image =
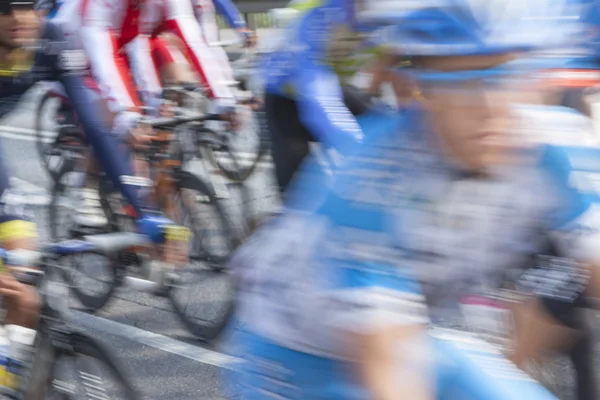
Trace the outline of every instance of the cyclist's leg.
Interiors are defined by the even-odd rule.
[[[265,97],[265,113],[271,138],[272,156],[277,182],[282,195],[285,193],[294,175],[302,162],[309,152],[309,142],[314,140],[308,130],[299,119],[297,107],[296,103],[292,100],[280,96],[267,93]]]
[[[551,349],[557,349],[572,340],[573,331],[563,325],[552,314],[555,312],[549,310],[540,299],[535,298],[516,306],[513,312],[515,325],[515,329],[513,341],[513,351],[510,359],[523,370],[531,360],[537,360],[544,355]]]

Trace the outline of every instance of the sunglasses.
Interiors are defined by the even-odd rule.
[[[11,14],[16,11],[29,11],[34,9],[34,2],[30,1],[0,1],[0,15],[6,16]]]

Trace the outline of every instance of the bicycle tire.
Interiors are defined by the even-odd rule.
[[[235,155],[230,149],[225,150],[229,155],[230,160],[233,167],[228,169],[229,172],[225,173],[224,174],[229,182],[228,187],[233,186],[233,189],[239,192],[241,202],[240,206],[241,214],[240,227],[239,225],[240,238],[245,238],[251,233],[254,221],[255,211],[254,213],[253,203],[248,189],[245,185],[245,181],[238,170],[238,166],[239,164]],[[201,147],[200,152],[201,156],[207,160],[214,168],[217,163],[218,164],[214,157],[212,150],[208,147]],[[223,168],[216,166],[220,171],[224,171]]]
[[[228,148],[226,151],[231,161],[232,167],[228,166],[221,162],[219,158],[214,156],[214,150],[209,147],[204,147],[203,154],[213,167],[217,168],[222,171],[225,176],[232,182],[245,182],[254,172],[260,162],[267,153],[269,149],[269,143],[267,139],[266,125],[264,111],[260,110],[254,113],[257,115],[259,123],[259,144],[255,156],[247,168],[242,168],[233,152]]]
[[[48,90],[44,94],[39,102],[36,112],[34,126],[36,134],[36,147],[40,163],[45,170],[54,178],[54,175],[50,172],[48,163],[46,160],[46,156],[49,150],[49,148],[53,146],[53,143],[45,143],[45,139],[43,133],[42,121],[43,117],[42,113],[46,103],[57,97],[52,90]]]
[[[68,173],[72,172],[72,165],[64,164],[58,174],[56,174],[56,178],[53,183],[50,202],[48,211],[49,215],[50,234],[53,241],[60,241],[59,232],[58,234],[59,225],[57,221],[58,218],[57,213],[57,209],[58,205],[57,202],[59,193],[63,192],[65,188],[62,178]]]
[[[104,291],[94,291],[90,294],[82,290],[81,286],[76,283],[71,270],[67,270],[63,273],[65,281],[68,285],[70,290],[87,311],[93,314],[105,307],[114,296],[113,295],[117,288],[121,286],[123,277],[119,272],[119,267],[116,260],[109,259],[106,255],[101,252],[91,250],[86,252],[80,253],[77,255],[82,255],[91,254],[100,256],[107,259],[110,264],[108,270],[110,274],[110,281],[107,285],[108,289]],[[83,262],[78,262],[76,266],[70,267],[78,270],[83,264]]]
[[[54,389],[53,379],[56,375],[58,362],[63,358],[75,358],[79,356],[87,357],[99,361],[111,375],[111,381],[121,389],[125,399],[130,400],[137,400],[141,398],[133,386],[128,380],[123,368],[112,356],[111,354],[104,346],[94,339],[81,333],[69,333],[69,342],[74,352],[56,348],[51,344],[51,340],[45,332],[41,330],[42,342],[45,346],[44,351],[51,352],[49,360],[42,360],[41,368],[47,368],[48,373],[33,378],[30,386],[38,389],[35,393],[51,394]],[[85,390],[87,387],[86,382],[90,381],[97,386],[91,388],[96,396],[99,389],[97,385],[97,381],[90,377],[95,377],[94,372],[84,371],[83,372],[81,366],[77,371],[88,376],[83,382],[79,381]],[[30,397],[31,400],[35,399],[39,399],[39,397]]]
[[[219,336],[231,318],[234,312],[234,308],[233,295],[227,300],[223,312],[217,319],[217,323],[212,323],[189,315],[187,305],[183,305],[178,302],[177,297],[178,290],[182,286],[171,286],[169,292],[168,296],[175,312],[189,332],[201,340],[206,342],[210,342]],[[208,269],[203,270],[210,274],[222,275],[228,279],[228,275],[224,268],[224,263],[231,253],[240,242],[234,229],[229,222],[229,218],[220,202],[215,196],[212,190],[209,189],[208,185],[196,176],[190,174],[180,181],[180,188],[193,190],[204,196],[206,196],[213,207],[221,225],[228,235],[228,243],[229,247],[227,257],[218,260],[218,264],[210,263]],[[208,252],[208,259],[216,257]],[[205,258],[198,261],[206,262]],[[235,294],[235,288],[231,293]]]
[[[214,209],[214,213],[217,217],[221,228],[226,235],[229,251],[232,252],[240,243],[244,233],[237,229],[236,229],[223,204],[217,197],[213,189],[204,181],[196,175],[189,173],[185,173],[180,176],[178,180],[178,190],[184,189],[191,190],[207,198],[209,203]],[[194,221],[194,225],[201,225],[203,221]],[[207,252],[208,257],[213,256],[210,252]],[[210,261],[205,259],[199,261]]]
[[[70,290],[88,312],[94,313],[105,307],[108,302],[112,298],[115,291],[121,284],[123,278],[119,271],[119,267],[116,263],[116,260],[108,259],[106,255],[97,251],[91,250],[89,251],[72,256],[75,257],[86,254],[94,254],[106,258],[110,265],[109,271],[110,275],[110,282],[106,291],[98,292],[94,295],[90,295],[83,291],[75,281],[71,271],[65,271],[64,278]],[[51,233],[52,237],[56,242],[60,238],[58,232],[59,224],[57,213],[57,200],[60,196],[60,193],[64,190],[65,186],[62,182],[62,177],[67,173],[71,172],[68,163],[65,166],[58,175],[53,187],[49,211],[49,223],[51,226]],[[81,268],[82,263],[80,262],[74,267],[77,269]]]

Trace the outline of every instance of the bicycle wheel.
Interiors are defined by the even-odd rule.
[[[64,262],[70,264],[65,269],[64,278],[70,289],[81,304],[88,312],[95,312],[104,307],[111,298],[114,292],[121,282],[122,277],[119,273],[119,266],[116,260],[108,259],[104,254],[92,251],[65,257]],[[70,175],[69,163],[67,163],[58,176],[53,188],[49,211],[49,221],[52,239],[56,241],[72,239],[78,239],[87,234],[104,233],[97,229],[84,229],[80,227],[72,220],[72,216],[75,212],[72,196],[77,195],[70,192],[73,188],[69,181]]]
[[[191,229],[193,234],[192,241],[191,258],[197,261],[207,262],[217,268],[221,268],[221,264],[240,243],[243,233],[236,229],[230,217],[223,204],[205,182],[193,174],[184,174],[178,182],[177,202],[180,214],[178,223],[184,224]]]
[[[49,216],[50,234],[53,241],[57,242],[63,240],[74,239],[76,224],[72,217],[75,213],[75,199],[77,187],[75,185],[75,169],[76,161],[68,159],[57,174],[53,185],[49,209]]]
[[[211,341],[221,333],[233,313],[233,296],[235,292],[231,279],[224,269],[224,263],[239,241],[220,202],[200,179],[192,175],[180,182],[179,207],[182,212],[180,223],[189,227],[193,233],[190,253],[191,263],[177,271],[177,278],[170,288],[169,297],[175,311],[188,330],[194,335],[204,341]],[[209,224],[217,228],[212,230]]]
[[[38,332],[42,337],[36,358],[38,365],[36,372],[35,362],[30,386],[36,394],[45,394],[47,399],[58,400],[94,399],[105,400],[121,399],[136,400],[141,398],[134,388],[129,382],[123,369],[102,345],[90,337],[79,333],[70,333],[69,338],[69,344],[73,351],[55,347],[51,344],[51,339],[43,332]],[[41,397],[25,397],[34,400]]]
[[[69,105],[65,103],[61,95],[53,90],[48,90],[42,97],[37,108],[34,124],[36,135],[36,147],[41,164],[54,180],[59,173],[64,161],[62,152],[60,148],[61,142],[61,136],[66,136],[67,130],[76,130],[74,115]],[[44,128],[44,117],[48,108],[51,108],[51,112],[55,113],[53,120],[58,124],[51,129],[53,135],[48,137],[47,132]],[[64,139],[72,141],[76,135],[71,135],[70,139]],[[56,106],[52,103],[58,103]]]
[[[110,259],[106,255],[99,252],[91,251],[71,256],[65,258],[63,262],[71,264],[65,267],[63,275],[65,280],[73,294],[88,312],[94,313],[105,307],[109,300],[113,298],[114,291],[121,285],[123,277],[120,271],[121,266],[117,263],[121,260],[115,259]]]
[[[202,149],[202,155],[216,168],[220,169],[227,178],[234,182],[244,182],[253,174],[260,162],[267,153],[269,148],[269,143],[264,113],[263,109],[256,112],[250,112],[249,120],[243,126],[251,126],[247,132],[240,133],[236,136],[236,140],[230,142],[233,148],[217,149],[206,147]],[[253,135],[247,133],[252,131]]]

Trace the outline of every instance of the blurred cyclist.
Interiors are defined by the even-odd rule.
[[[142,224],[144,233],[154,233],[166,222],[144,216],[137,192],[137,188],[127,184],[124,178],[131,177],[132,172],[102,118],[104,110],[99,106],[98,97],[86,82],[87,71],[85,55],[71,47],[57,26],[39,18],[35,11],[33,2],[2,0],[0,4],[0,86],[0,118],[12,111],[26,92],[35,84],[42,81],[56,81],[61,83],[71,104],[77,113],[82,126],[100,164],[113,184],[136,211],[136,217]],[[35,224],[25,219],[21,211],[23,204],[6,204],[10,190],[10,174],[5,162],[0,160],[0,241],[0,247],[8,249],[37,249],[37,236]],[[0,275],[0,295],[5,296],[8,304],[8,322],[29,326],[36,324],[38,302],[37,295],[32,288],[20,284],[3,271]]]
[[[555,19],[556,8],[534,1],[529,8],[524,1],[452,1],[404,2],[407,10],[356,13],[356,19],[386,21],[395,16],[398,25],[379,36],[413,59],[410,73],[423,93],[423,101],[396,117],[365,116],[361,121],[366,133],[362,144],[347,151],[344,164],[333,170],[331,181],[321,181],[314,160],[307,163],[289,192],[290,206],[282,216],[265,226],[232,258],[231,267],[240,281],[239,316],[244,330],[233,335],[233,347],[245,361],[232,385],[244,398],[369,399],[432,399],[445,394],[435,392],[433,351],[426,337],[428,322],[450,326],[460,325],[459,300],[463,294],[486,290],[503,282],[510,267],[523,264],[532,254],[546,251],[549,241],[563,257],[595,263],[593,232],[597,229],[588,200],[569,185],[570,166],[560,148],[548,146],[525,147],[511,125],[511,97],[521,85],[511,86],[513,75],[522,77],[530,63],[516,55],[553,42],[552,33],[560,33],[560,19]],[[585,270],[564,262],[557,280],[550,272],[562,266],[551,264],[546,285],[537,295],[570,306],[572,299],[579,298],[586,284]],[[323,6],[304,20],[312,35],[298,37],[289,47],[317,48],[311,40],[337,20],[340,8]],[[360,138],[359,125],[344,112],[332,134],[344,127]],[[330,73],[307,88],[320,93],[337,83]],[[327,91],[312,111],[321,117],[332,98]],[[473,399],[479,398],[459,381],[454,394]],[[323,72],[322,64],[316,64],[309,73]],[[308,101],[304,90],[300,101]]]
[[[1,17],[4,21],[0,26],[0,49],[3,53],[0,58],[4,61],[0,73],[0,117],[10,112],[28,89],[38,82],[46,81],[59,82],[76,114],[99,166],[107,175],[115,189],[119,190],[129,207],[130,215],[135,222],[138,231],[150,237],[158,244],[164,243],[166,228],[174,225],[171,221],[163,217],[144,201],[140,193],[139,178],[134,175],[126,154],[115,139],[105,119],[105,111],[100,97],[89,79],[88,63],[83,50],[72,48],[72,42],[66,39],[60,29],[54,23],[40,19],[34,10],[33,3],[4,0]],[[0,194],[6,193],[9,183],[7,171],[2,165],[0,179]],[[28,234],[33,230],[29,228],[21,230]]]
[[[351,87],[352,77],[375,61],[372,71],[376,72],[376,80],[386,80],[382,70],[395,61],[394,57],[388,58],[385,49],[368,42],[366,34],[379,26],[378,24],[366,24],[356,20],[354,11],[366,7],[378,7],[376,3],[359,0],[329,0],[318,2],[306,0],[295,0],[288,7],[298,10],[299,14],[285,31],[278,48],[267,56],[262,67],[266,89],[265,110],[272,142],[272,154],[278,186],[281,192],[285,192],[297,169],[309,152],[309,143],[319,142],[342,153],[363,140],[363,134],[354,116],[363,113],[371,103],[369,97]],[[378,5],[393,13],[393,7],[401,2],[385,2]],[[371,95],[378,93],[381,82],[374,82],[369,89]]]
[[[140,33],[127,48],[128,58],[134,78],[146,104],[155,105],[160,98],[164,81],[169,80],[173,83],[190,82],[181,63],[176,63],[180,49],[207,91],[207,95],[212,101],[213,112],[223,114],[232,114],[236,103],[235,95],[232,86],[235,82],[227,56],[223,49],[218,43],[218,28],[216,24],[215,5],[231,24],[243,37],[248,46],[254,44],[254,35],[246,26],[245,22],[233,4],[228,0],[190,2],[186,0],[148,0],[140,16]],[[153,60],[152,43],[164,36],[165,32],[175,36],[177,40],[169,40],[177,45],[169,45],[167,50],[171,53],[169,59],[163,62],[164,67],[172,70],[168,74],[164,74],[155,67]]]

